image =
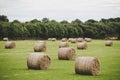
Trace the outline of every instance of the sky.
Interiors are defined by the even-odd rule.
[[[85,21],[90,19],[99,20],[102,18],[108,19],[109,18],[113,18],[120,17],[120,0],[0,0],[0,15],[6,15],[10,21],[16,20],[16,19],[22,22],[29,21],[33,19],[43,20],[41,19],[45,18],[49,18],[51,20],[53,19],[57,21],[68,20],[66,21],[71,21],[76,19],[80,19],[81,21]]]

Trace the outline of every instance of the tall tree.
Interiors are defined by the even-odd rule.
[[[0,15],[0,22],[9,22],[9,18],[8,20],[7,16],[3,15]]]

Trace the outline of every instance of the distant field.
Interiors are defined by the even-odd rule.
[[[35,52],[33,51],[33,47],[34,43],[38,40],[19,40],[14,42],[16,42],[16,48],[12,49],[5,49],[4,46],[4,41],[0,41],[0,80],[120,80],[120,41],[113,41],[113,46],[109,47],[106,47],[105,44],[105,40],[93,40],[92,42],[88,42],[88,48],[85,50],[77,50],[76,44],[72,43],[69,43],[70,47],[72,47],[76,50],[77,56],[77,57],[82,56],[93,56],[97,57],[100,61],[101,68],[101,72],[100,75],[96,76],[85,75],[81,75],[75,74],[74,67],[74,61],[70,60],[71,61],[65,60],[58,60],[57,54],[58,52],[58,48],[60,41],[56,41],[54,42],[50,41],[46,41],[47,45],[47,49],[46,54],[48,54],[51,58],[52,61],[50,69],[46,70],[28,70],[26,63],[27,58],[29,54]]]

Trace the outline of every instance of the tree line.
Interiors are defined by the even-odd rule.
[[[72,20],[74,21],[69,22],[65,20],[59,22],[55,20],[49,20],[48,18],[44,18],[41,20],[34,19],[30,21],[26,22],[21,22],[17,20],[15,20],[11,22],[9,22],[9,19],[4,15],[0,15],[0,39],[3,39],[3,37],[7,37],[11,39],[45,39],[54,37],[59,39],[62,38],[69,38],[88,37],[96,39],[103,39],[109,37],[118,37],[116,38],[120,39],[120,19],[119,17],[117,18],[102,19],[99,21],[95,21],[97,20],[90,19],[84,22],[78,19]]]

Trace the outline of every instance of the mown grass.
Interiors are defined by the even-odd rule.
[[[72,47],[76,50],[77,56],[77,57],[82,56],[94,56],[98,58],[100,62],[101,67],[101,71],[100,75],[96,76],[85,75],[81,75],[75,74],[74,67],[74,61],[70,60],[71,61],[63,60],[58,60],[57,54],[58,50],[58,46],[60,41],[50,42],[52,41],[46,41],[47,45],[47,49],[46,54],[48,54],[51,58],[51,65],[50,69],[46,70],[28,70],[27,68],[26,61],[29,54],[35,52],[33,51],[33,47],[34,43],[38,40],[22,40],[18,41],[14,41],[16,42],[16,48],[12,49],[5,49],[4,46],[4,41],[0,41],[0,80],[120,80],[120,41],[113,41],[113,46],[109,47],[104,46],[105,40],[93,40],[93,41],[88,43],[88,48],[85,50],[77,50],[76,45],[76,44],[69,43],[70,47]]]

